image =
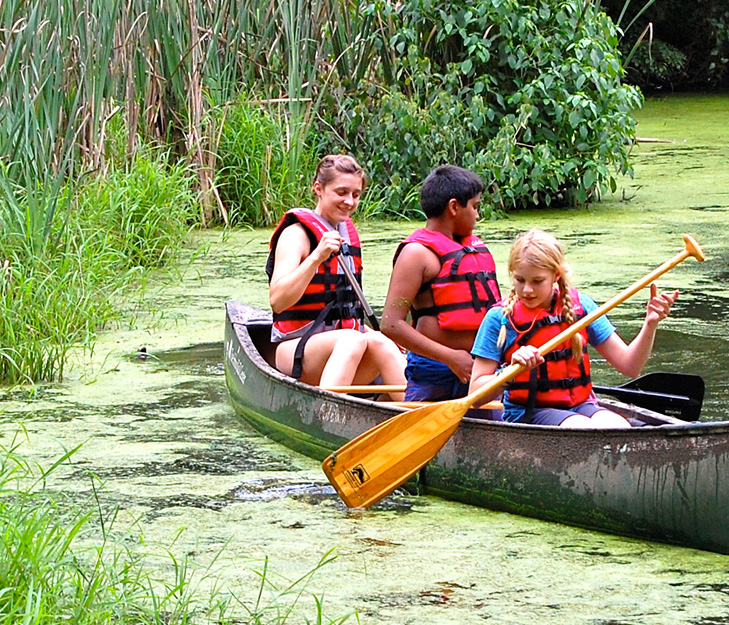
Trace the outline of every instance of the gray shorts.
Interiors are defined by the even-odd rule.
[[[534,408],[533,415],[532,424],[539,425],[547,425],[558,426],[567,418],[579,414],[591,418],[594,414],[602,409],[596,402],[588,401],[573,407],[561,409],[562,408]]]

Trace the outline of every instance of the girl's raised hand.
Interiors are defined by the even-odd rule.
[[[672,292],[662,292],[659,296],[657,293],[657,287],[654,282],[650,287],[651,296],[647,306],[646,319],[646,323],[651,324],[657,324],[668,316],[672,305],[677,300],[679,293],[678,289]]]

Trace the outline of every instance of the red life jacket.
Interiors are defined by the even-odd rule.
[[[414,242],[424,245],[438,256],[441,266],[438,276],[422,285],[420,291],[430,290],[434,305],[426,308],[412,310],[413,324],[419,317],[436,315],[440,328],[448,330],[461,330],[474,331],[478,329],[488,309],[501,299],[493,257],[483,241],[473,234],[458,242],[439,232],[426,229],[418,229],[403,241],[398,248],[395,255],[395,260],[405,245]]]
[[[360,329],[364,317],[364,311],[344,273],[340,272],[339,262],[342,255],[351,256],[354,266],[354,274],[361,285],[362,266],[360,240],[356,229],[350,218],[345,222],[349,243],[343,244],[339,255],[334,256],[319,265],[316,273],[306,288],[301,298],[287,310],[273,314],[274,325],[281,340],[298,331],[308,324],[318,321],[317,325],[335,326],[319,329],[350,328]],[[293,224],[298,223],[303,227],[310,240],[310,251],[314,250],[325,232],[331,230],[320,221],[312,210],[297,208],[289,211],[284,215],[275,230],[270,243],[270,250],[266,268],[266,272],[270,281],[274,269],[276,247],[283,230]]]
[[[589,398],[592,392],[589,357],[587,353],[588,338],[587,330],[579,331],[583,339],[583,353],[581,361],[574,361],[570,339],[545,356],[545,363],[519,375],[507,386],[509,402],[527,406],[526,422],[530,420],[532,407],[546,407],[567,408],[581,404]],[[508,321],[517,331],[518,335],[516,341],[505,351],[504,362],[509,363],[514,352],[520,347],[528,344],[539,348],[568,327],[562,314],[562,303],[559,299],[550,311],[541,309],[535,314],[518,300]],[[577,290],[571,289],[570,294],[576,321],[585,316]]]

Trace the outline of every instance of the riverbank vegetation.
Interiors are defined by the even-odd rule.
[[[20,454],[20,435],[0,452],[0,625],[50,625],[151,624],[186,625],[201,623],[256,625],[281,625],[295,622],[340,624],[350,620],[351,615],[330,619],[325,617],[322,597],[309,594],[308,586],[314,576],[335,558],[329,552],[310,570],[298,579],[282,583],[277,582],[266,561],[258,574],[260,582],[256,593],[233,593],[216,583],[213,563],[204,571],[195,570],[185,556],[175,555],[174,544],[159,547],[146,543],[138,526],[120,530],[116,509],[106,509],[102,488],[91,475],[93,491],[88,501],[71,500],[68,496],[49,489],[46,484],[77,450],[68,452],[47,469],[38,468]],[[242,594],[255,596],[253,600],[242,598]],[[170,574],[151,573],[162,570]]]
[[[493,0],[431,4],[415,0],[403,3],[320,0],[175,0],[152,6],[141,0],[8,0],[0,5],[0,237],[0,378],[9,382],[61,379],[70,346],[93,345],[95,331],[113,318],[118,302],[144,281],[145,271],[172,260],[188,228],[218,224],[272,226],[286,208],[309,201],[309,176],[318,157],[327,152],[350,152],[363,162],[372,181],[359,214],[372,218],[419,218],[417,187],[433,165],[448,161],[476,170],[485,180],[485,219],[532,206],[585,206],[616,186],[618,177],[631,171],[629,156],[635,125],[629,113],[640,105],[640,91],[623,83],[616,27],[595,1]]]
[[[689,2],[678,0],[649,0],[645,2],[632,2],[624,0],[600,0],[604,10],[626,31],[626,36],[619,42],[627,68],[626,80],[649,93],[683,91],[726,90],[729,86],[729,7],[724,0],[696,0]],[[635,43],[640,40],[644,43],[633,50]]]

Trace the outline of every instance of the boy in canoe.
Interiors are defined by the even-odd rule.
[[[452,165],[444,165],[433,170],[425,180],[420,193],[420,205],[427,218],[426,226],[415,231],[400,244],[395,254],[391,279],[382,318],[382,332],[408,350],[406,401],[434,401],[458,398],[467,394],[473,361],[470,351],[477,331],[488,309],[501,299],[492,255],[482,240],[472,233],[477,221],[484,185],[479,176],[468,170]]]

